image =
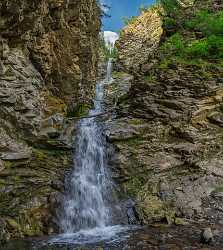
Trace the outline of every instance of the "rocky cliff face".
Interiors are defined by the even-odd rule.
[[[39,1],[13,0],[2,0],[0,6],[0,118],[0,240],[5,238],[40,235],[46,233],[52,233],[55,229],[51,208],[56,206],[56,194],[63,188],[62,184],[65,170],[71,163],[72,136],[74,132],[74,124],[67,121],[66,116],[77,115],[89,104],[94,93],[94,89],[97,69],[97,59],[98,35],[100,28],[100,14],[96,0],[43,0]]]
[[[173,50],[164,57],[163,48],[169,48],[170,40],[159,40],[162,28],[158,26],[158,32],[152,32],[152,37],[146,38],[141,49],[136,46],[134,50],[134,40],[138,44],[138,35],[127,36],[126,32],[132,28],[132,24],[125,28],[118,44],[119,48],[119,55],[118,62],[124,70],[134,74],[134,80],[126,82],[126,87],[123,86],[125,75],[115,72],[114,76],[118,76],[115,83],[108,87],[108,95],[112,95],[117,105],[116,110],[117,114],[116,118],[108,122],[108,140],[116,146],[117,157],[111,160],[111,164],[118,164],[119,168],[114,169],[114,176],[121,185],[127,194],[135,198],[138,202],[137,209],[144,223],[150,223],[159,221],[178,224],[185,223],[180,218],[194,218],[203,220],[220,222],[222,214],[222,188],[223,184],[222,139],[222,114],[223,90],[222,86],[223,80],[221,60],[198,59],[203,63],[194,63],[191,59],[187,61],[181,58],[173,56]],[[143,14],[135,22],[135,26],[139,22],[144,22],[141,26],[145,26],[147,30],[155,30],[149,25],[161,24],[153,14],[155,20],[151,21],[151,14]],[[202,5],[201,1],[197,1],[196,5],[192,8],[192,12],[200,8],[211,8],[216,5],[220,11],[222,7],[219,1],[206,1],[206,6]],[[201,31],[196,34],[184,29],[181,36],[187,41],[192,38],[192,45],[195,38],[200,39]],[[148,45],[154,38],[155,33],[159,34],[156,39],[155,46]],[[179,52],[179,46],[174,51]],[[191,13],[189,8],[187,16]],[[135,58],[141,59],[134,62]],[[118,97],[115,93],[121,93]]]
[[[150,67],[151,60],[155,51],[159,45],[163,31],[162,24],[162,20],[159,14],[160,11],[162,11],[161,7],[154,7],[147,11],[143,11],[141,15],[137,18],[130,20],[128,25],[121,31],[120,38],[116,43],[119,53],[119,62],[122,70],[126,70],[129,72],[142,72],[146,70]]]

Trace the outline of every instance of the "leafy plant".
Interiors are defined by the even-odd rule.
[[[208,41],[205,39],[201,40],[197,40],[193,42],[188,46],[185,49],[185,53],[187,57],[199,57],[203,58],[208,57],[209,53],[209,50]]]
[[[173,35],[163,44],[163,46],[161,48],[162,52],[166,53],[164,54],[169,54],[171,53],[176,55],[180,55],[184,54],[184,50],[185,46],[183,38],[181,34],[177,33]]]
[[[195,16],[192,19],[185,21],[185,28],[192,29],[196,31],[200,31],[202,32],[204,36],[217,35],[223,35],[223,11],[222,11],[215,13],[209,13],[209,11],[207,10],[202,10],[198,12],[197,12]]]
[[[166,16],[170,17],[175,18],[180,14],[181,8],[178,1],[176,0],[159,0],[159,1],[163,8]]]

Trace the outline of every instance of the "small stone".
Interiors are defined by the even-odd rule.
[[[214,238],[211,228],[205,228],[201,233],[201,242],[205,244],[209,244],[213,242],[214,240]]]

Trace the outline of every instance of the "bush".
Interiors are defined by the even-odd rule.
[[[208,44],[210,57],[217,58],[223,58],[223,37],[221,36],[220,36],[213,35],[208,38]]]
[[[185,22],[185,28],[187,28],[200,31],[205,35],[203,36],[218,35],[223,35],[223,12],[221,11],[217,13],[210,13],[206,10],[201,10],[203,11],[199,11],[192,19]]]
[[[185,52],[187,57],[196,57],[200,58],[198,57],[204,58],[208,56],[209,54],[209,50],[208,41],[205,39],[201,40],[195,41],[186,48],[185,47]]]
[[[179,56],[180,55],[184,54],[184,50],[185,44],[183,40],[183,37],[178,33],[177,33],[173,35],[162,45],[161,49],[165,54],[169,54],[172,53]]]
[[[168,17],[166,17],[163,21],[164,28],[167,30],[175,30],[177,27],[177,22],[174,18]]]
[[[166,15],[173,18],[177,18],[175,17],[178,16],[181,8],[178,1],[176,0],[160,0],[160,2],[164,10]]]

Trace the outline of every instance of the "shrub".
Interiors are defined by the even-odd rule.
[[[223,37],[221,36],[220,36],[213,35],[208,38],[208,45],[210,57],[217,58],[223,58]]]
[[[200,31],[205,35],[203,36],[218,35],[223,35],[223,11],[221,11],[217,13],[208,13],[210,12],[206,10],[202,10],[202,11],[197,12],[195,16],[190,20],[185,21],[185,28],[187,28]]]
[[[201,40],[195,41],[188,46],[185,50],[186,55],[188,58],[188,56],[193,58],[194,57],[199,57],[204,58],[208,56],[209,55],[209,51],[208,42],[206,39]]]
[[[172,53],[176,55],[182,55],[184,54],[184,50],[185,44],[183,40],[183,38],[179,33],[175,33],[177,34],[172,35],[163,45],[161,49],[165,54],[169,54]]]
[[[177,27],[177,22],[174,18],[168,17],[166,17],[163,22],[163,24],[165,28],[165,29],[170,30],[176,29]]]
[[[177,0],[160,0],[161,5],[162,5],[166,15],[173,18],[177,18],[175,17],[178,16],[180,12],[180,8],[181,9],[179,4]]]

